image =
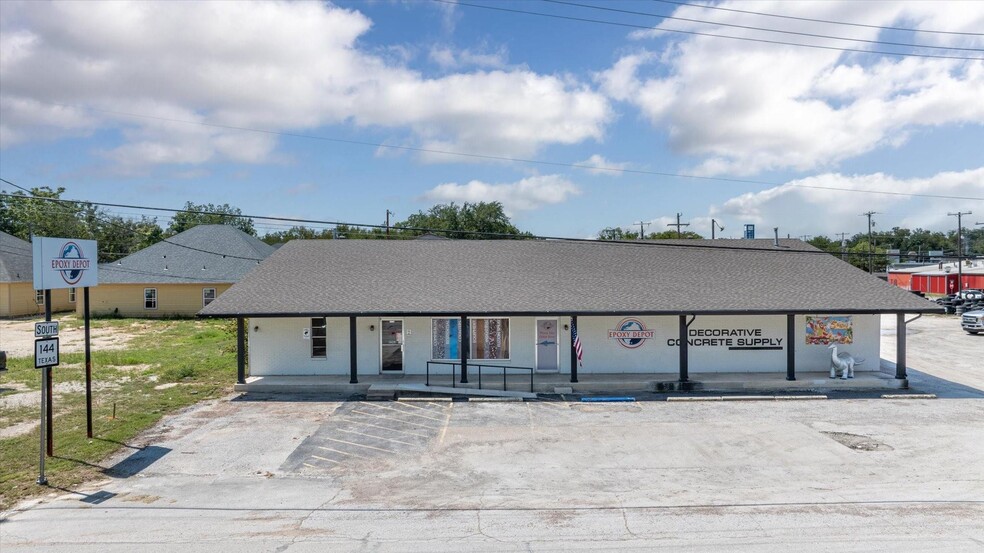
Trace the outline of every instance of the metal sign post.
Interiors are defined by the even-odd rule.
[[[45,455],[52,455],[51,416],[50,409],[51,367],[59,365],[59,338],[45,336],[35,340],[35,368],[41,369],[42,382],[41,397],[41,414],[39,453],[39,475],[36,482],[40,485],[47,485],[48,481],[45,475]],[[35,333],[51,332],[57,334],[58,327],[57,323],[36,323]],[[46,291],[46,300],[50,295],[50,291]]]

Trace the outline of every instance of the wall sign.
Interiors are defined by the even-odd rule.
[[[851,316],[828,317],[818,317],[806,316],[805,339],[807,345],[852,344],[853,340],[853,325]]]
[[[634,318],[625,318],[616,324],[616,329],[610,329],[608,332],[609,339],[614,339],[622,346],[629,349],[634,349],[643,345],[646,340],[654,337],[655,331],[648,330],[645,325],[641,320]]]
[[[749,350],[753,351],[760,350],[783,350],[783,338],[765,336],[762,328],[721,328],[699,329],[690,328],[688,332],[688,347],[725,347],[733,351]],[[676,338],[667,339],[667,346],[678,347],[680,340]]]
[[[96,241],[64,238],[32,237],[33,269],[33,284],[35,290],[60,289],[78,287],[92,287],[98,285],[97,266],[98,257]]]

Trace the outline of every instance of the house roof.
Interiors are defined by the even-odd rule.
[[[938,312],[937,305],[891,285],[798,240],[782,240],[778,249],[770,241],[678,240],[629,243],[511,240],[388,241],[368,240],[299,240],[290,242],[199,313],[203,316],[433,315],[524,314],[841,313]]]
[[[99,264],[99,284],[118,284],[122,283],[145,284],[213,283],[235,283],[273,252],[275,248],[248,234],[228,225],[198,225],[114,262]]]
[[[31,243],[6,233],[0,231],[0,282],[14,282],[33,281],[32,247]]]

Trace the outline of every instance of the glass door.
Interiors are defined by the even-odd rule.
[[[536,319],[536,372],[559,372],[559,364],[558,323],[558,319]]]
[[[381,325],[381,369],[383,373],[395,372],[399,372],[403,371],[404,360],[403,341],[404,343],[403,330],[403,320],[382,320]]]

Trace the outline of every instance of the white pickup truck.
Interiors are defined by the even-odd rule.
[[[967,332],[971,334],[976,334],[980,332],[984,332],[984,310],[977,310],[963,313],[961,323],[962,328]]]

